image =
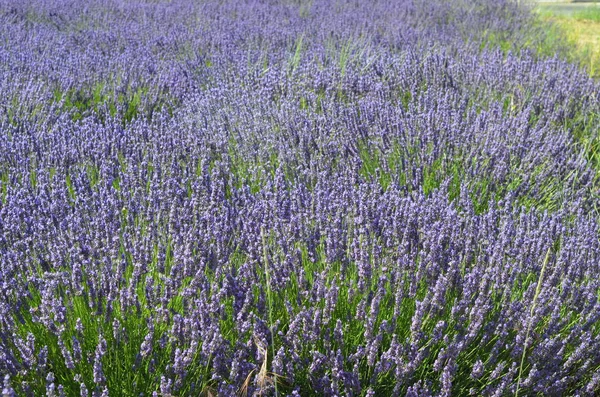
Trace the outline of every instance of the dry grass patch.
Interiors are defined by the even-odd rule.
[[[556,23],[564,30],[570,40],[576,45],[577,51],[580,55],[584,64],[593,76],[600,77],[600,21],[589,20],[585,19],[577,19],[555,18]]]

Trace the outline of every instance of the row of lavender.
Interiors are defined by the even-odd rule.
[[[540,59],[526,49],[538,40],[527,11],[510,2],[480,0],[371,2],[335,1],[240,2],[148,1],[36,1],[0,1],[0,91],[6,99],[0,111],[0,364],[4,395],[163,395],[367,395],[592,395],[600,390],[599,251],[595,151],[600,87],[580,70],[556,58]],[[502,52],[485,43],[511,44],[514,52]]]

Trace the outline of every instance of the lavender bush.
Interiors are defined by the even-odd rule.
[[[1,0],[0,5],[0,239],[0,371],[3,396],[307,396],[594,395],[600,393],[600,256],[598,198],[600,85],[560,56],[560,42],[549,47],[528,10],[508,0],[396,1],[133,1]]]

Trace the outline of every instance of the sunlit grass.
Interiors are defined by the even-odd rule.
[[[582,10],[577,12],[573,14],[573,19],[580,20],[584,20],[596,22],[600,22],[600,6],[597,4],[592,5],[594,6],[587,7]]]
[[[589,72],[593,77],[600,77],[600,6],[594,5],[571,14],[560,14],[554,11],[550,8],[540,8],[538,11],[541,18],[547,22],[550,22],[564,34],[574,49],[573,55]]]

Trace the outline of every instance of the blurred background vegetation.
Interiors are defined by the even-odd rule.
[[[566,37],[572,49],[572,57],[586,67],[590,74],[596,77],[600,77],[600,3],[594,2],[589,2],[585,3],[542,3],[535,6],[536,11],[540,19],[544,23],[550,22],[548,37],[551,39],[560,40],[560,37]]]

